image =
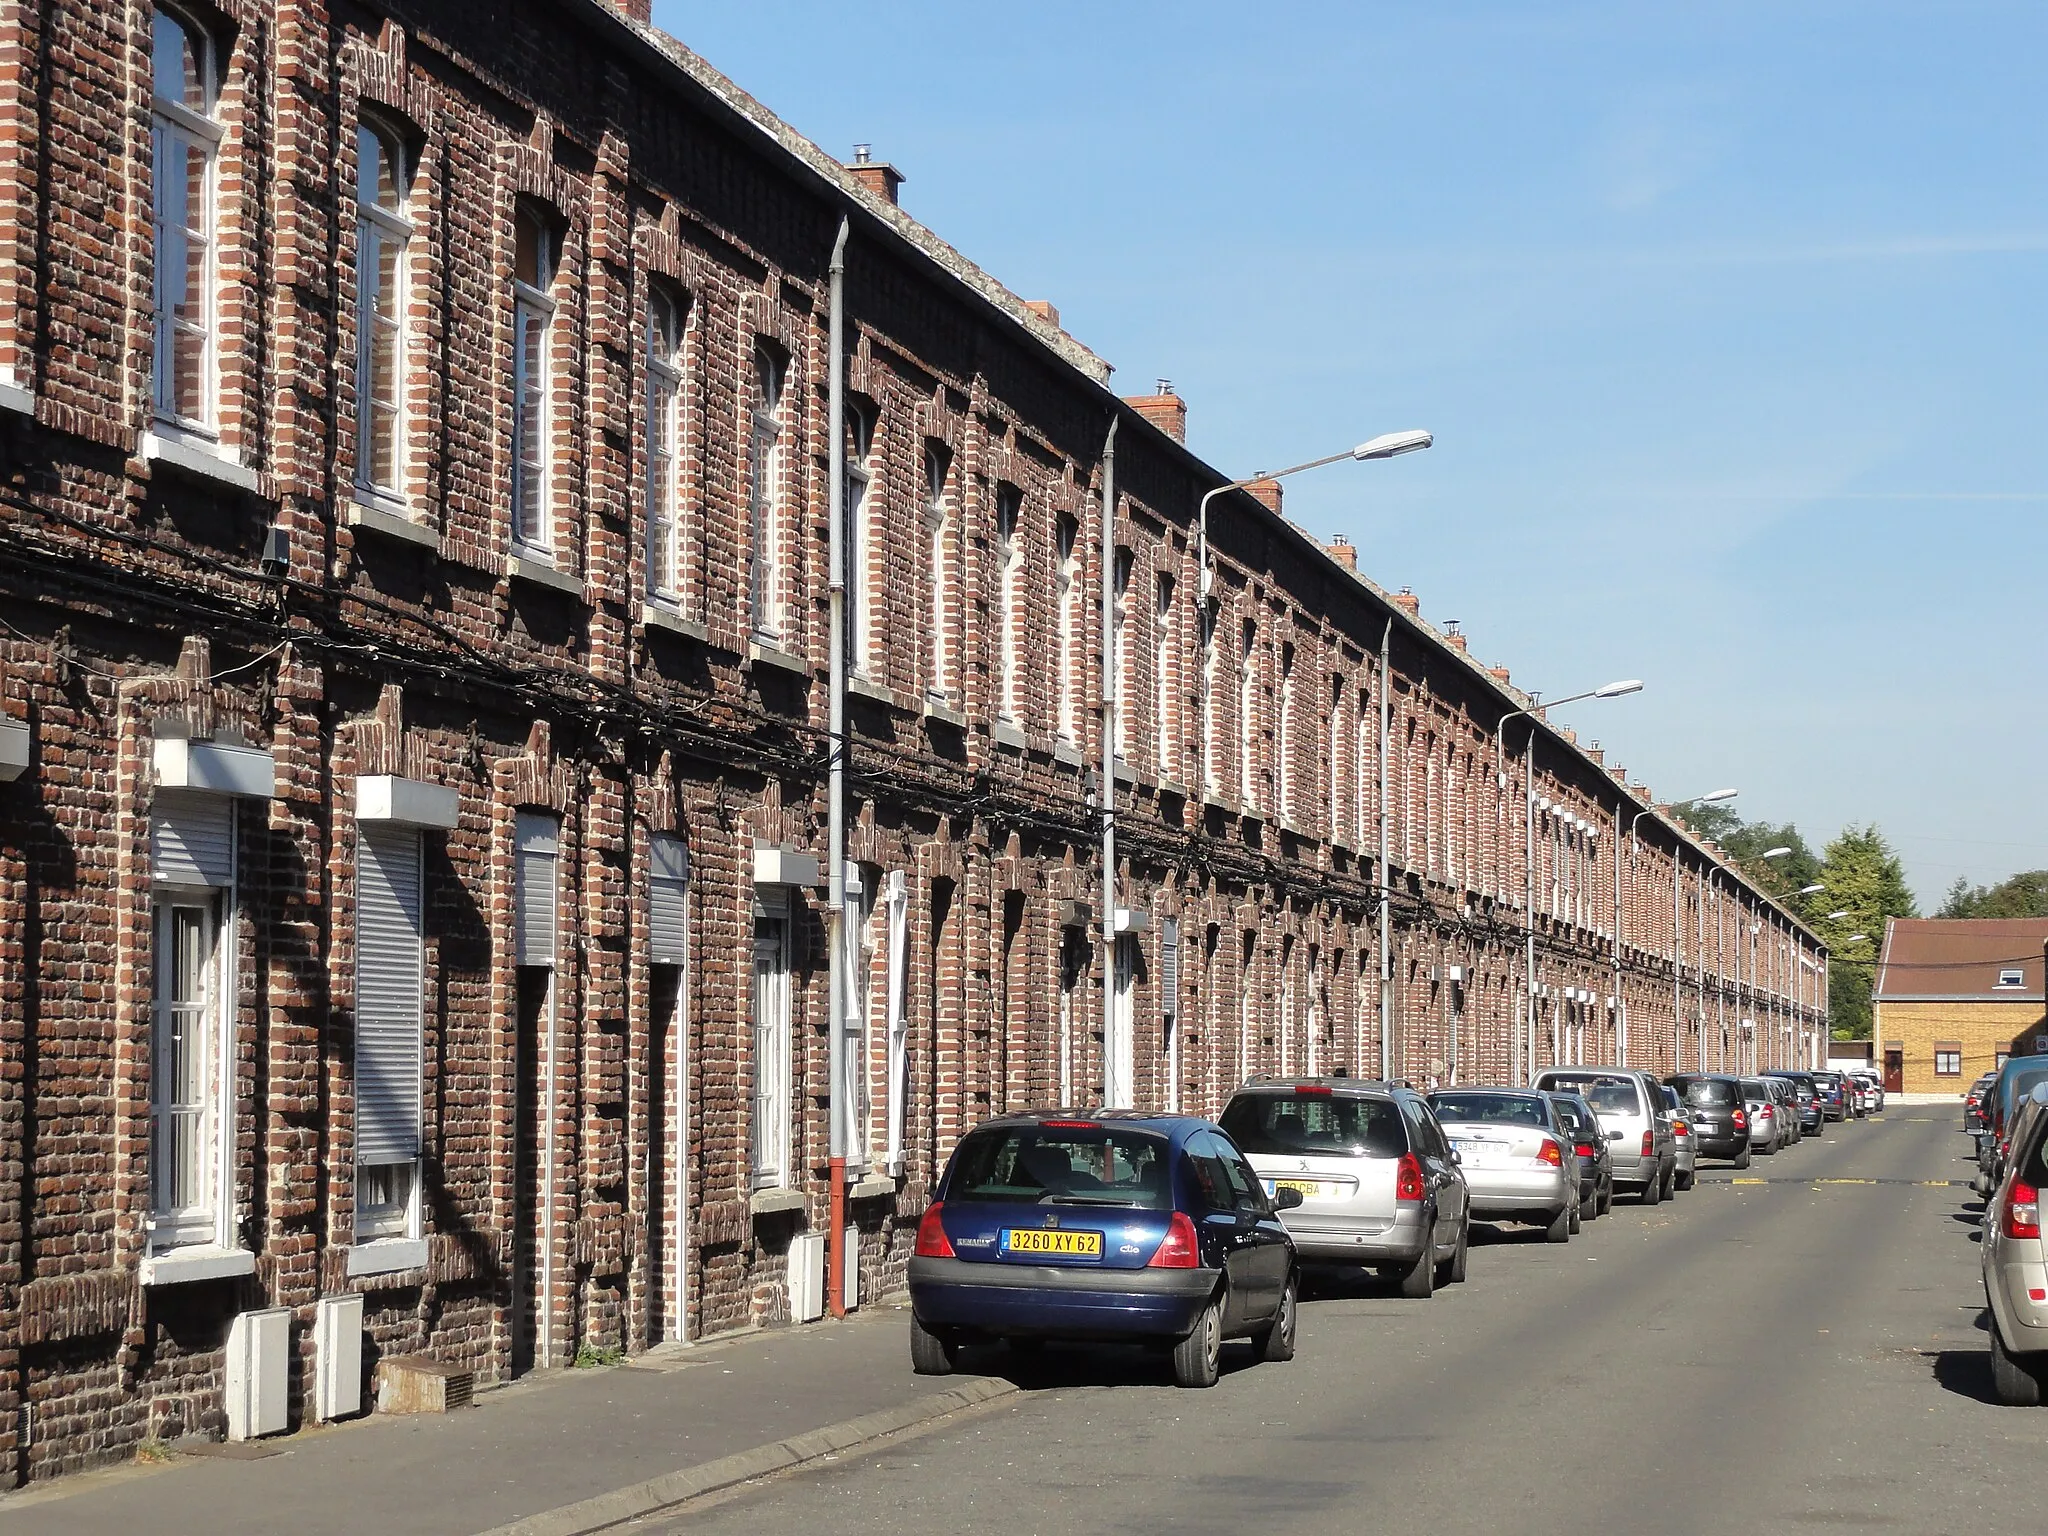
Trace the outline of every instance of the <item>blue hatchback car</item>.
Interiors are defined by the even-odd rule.
[[[922,1374],[946,1374],[962,1343],[1002,1340],[1024,1349],[1046,1340],[1143,1342],[1172,1353],[1176,1382],[1184,1387],[1214,1384],[1225,1338],[1249,1337],[1263,1360],[1287,1360],[1294,1353],[1299,1281],[1294,1245],[1276,1210],[1300,1203],[1299,1192],[1283,1189],[1273,1198],[1225,1132],[1206,1120],[1116,1111],[1014,1114],[981,1124],[959,1143],[920,1225],[909,1272],[913,1369]]]

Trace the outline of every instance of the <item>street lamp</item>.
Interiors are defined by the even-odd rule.
[[[1788,846],[1780,846],[1765,851],[1759,856],[1765,860],[1770,860],[1789,856],[1793,850]]]
[[[1673,862],[1672,906],[1674,929],[1673,966],[1674,1053],[1679,1049],[1676,1034],[1680,1009],[1680,956],[1682,944],[1680,884],[1681,862],[1675,851]],[[1674,810],[1681,806],[1722,802],[1738,797],[1738,789],[1729,787],[1667,803],[1666,809]],[[1632,871],[1639,855],[1639,823],[1645,817],[1657,813],[1658,807],[1653,805],[1636,813],[1629,824],[1630,862]],[[1620,928],[1620,910],[1619,840],[1616,842],[1616,933]],[[1623,1019],[1625,1027],[1627,1011],[1624,1000]],[[1627,1065],[1625,1053],[1621,1064]]]
[[[1830,913],[1826,917],[1825,921],[1838,921],[1850,915],[1848,911],[1844,910]]]
[[[1202,595],[1206,597],[1212,586],[1212,575],[1207,560],[1207,520],[1210,503],[1220,495],[1346,460],[1365,461],[1384,460],[1432,447],[1433,436],[1428,430],[1415,429],[1382,434],[1345,451],[1270,472],[1260,472],[1247,479],[1235,481],[1216,487],[1204,494],[1198,508],[1197,559]]]
[[[1525,1061],[1532,1079],[1535,1053],[1536,983],[1535,933],[1533,903],[1534,832],[1533,746],[1536,732],[1532,727],[1525,748],[1525,858],[1524,881],[1525,964],[1525,1040],[1519,1036],[1515,1043],[1513,1081],[1523,1082]],[[1624,679],[1557,700],[1509,712],[1496,723],[1496,787],[1505,791],[1507,781],[1503,765],[1505,725],[1517,717],[1533,717],[1536,712],[1584,700],[1617,698],[1641,691],[1644,685],[1640,679]],[[1619,960],[1617,921],[1616,965]]]
[[[1825,891],[1826,887],[1823,883],[1814,883],[1800,888],[1796,895],[1805,896]]]
[[[1842,942],[1846,945],[1861,942],[1866,942],[1868,938],[1868,934],[1858,933],[1849,936]]]

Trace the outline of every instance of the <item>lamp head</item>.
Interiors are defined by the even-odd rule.
[[[1793,851],[1789,846],[1781,846],[1766,850],[1759,856],[1766,860],[1776,859],[1789,856]]]
[[[1433,442],[1433,434],[1427,430],[1416,429],[1383,434],[1357,446],[1352,452],[1352,457],[1360,461],[1390,458],[1431,447]]]
[[[1709,793],[1698,798],[1697,803],[1714,803],[1734,799],[1740,792],[1734,788],[1724,788]]]
[[[1623,696],[1640,692],[1645,685],[1641,680],[1623,680],[1610,683],[1594,691],[1594,697],[1604,699]]]

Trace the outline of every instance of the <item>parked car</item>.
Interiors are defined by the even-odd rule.
[[[1567,1131],[1572,1135],[1574,1152],[1579,1164],[1581,1222],[1593,1220],[1611,1210],[1613,1195],[1612,1159],[1606,1136],[1590,1103],[1575,1091],[1557,1091],[1549,1094]]]
[[[1686,1191],[1692,1189],[1696,1182],[1698,1155],[1691,1122],[1687,1117],[1677,1091],[1667,1084],[1659,1084],[1658,1089],[1674,1140],[1675,1150],[1672,1191]]]
[[[1853,1074],[1866,1086],[1870,1113],[1880,1113],[1884,1110],[1887,1096],[1881,1075],[1873,1069],[1859,1069]]]
[[[2048,1081],[2048,1055],[2011,1056],[2000,1070],[1987,1098],[1988,1124],[1978,1138],[1979,1162],[1983,1181],[1978,1192],[1987,1196],[2003,1175],[2009,1145],[2012,1117],[2021,1101],[2038,1084]]]
[[[1666,1079],[1666,1085],[1676,1091],[1682,1099],[1692,1132],[1695,1154],[1732,1161],[1736,1168],[1747,1168],[1751,1160],[1749,1101],[1739,1078],[1720,1074],[1676,1074]]]
[[[2048,1188],[2048,1082],[2039,1082],[2029,1090],[2012,1117],[2008,1164],[1987,1206],[1980,1252],[1983,1282],[1990,1316],[1989,1332],[1994,1389],[2002,1404],[2038,1407],[2048,1395],[2048,1287],[2044,1287],[2044,1272],[2048,1272],[2048,1246],[2044,1246],[2041,1224],[2041,1191]]]
[[[1546,1242],[1565,1243],[1580,1224],[1578,1168],[1571,1135],[1564,1127],[1551,1100],[1539,1091],[1499,1088],[1443,1089],[1429,1096],[1432,1109],[1459,1158],[1469,1190],[1471,1214],[1478,1219],[1518,1221],[1544,1227]]]
[[[1254,1080],[1237,1089],[1220,1117],[1221,1127],[1248,1159],[1270,1196],[1293,1189],[1302,1203],[1281,1213],[1302,1264],[1362,1265],[1401,1282],[1403,1295],[1427,1299],[1438,1285],[1465,1279],[1470,1217],[1466,1178],[1426,1101],[1410,1089],[1356,1078]]]
[[[1144,1342],[1171,1353],[1176,1384],[1202,1388],[1217,1381],[1224,1339],[1248,1337],[1262,1360],[1290,1360],[1295,1350],[1299,1286],[1295,1247],[1278,1213],[1302,1203],[1298,1190],[1282,1189],[1270,1201],[1259,1177],[1221,1129],[1199,1119],[1103,1111],[1012,1115],[985,1122],[959,1142],[921,1219],[909,1268],[912,1365],[919,1374],[946,1374],[963,1343],[997,1340],[1026,1344],[1048,1339]]]
[[[1626,1067],[1550,1067],[1536,1074],[1534,1087],[1543,1091],[1577,1090],[1589,1101],[1607,1135],[1616,1188],[1633,1190],[1646,1205],[1669,1197],[1675,1190],[1677,1148],[1657,1081],[1649,1072]]]
[[[1791,1084],[1803,1135],[1823,1135],[1827,1118],[1825,1106],[1820,1090],[1811,1073],[1799,1070],[1782,1069],[1767,1072],[1765,1076],[1783,1080]]]
[[[1805,1138],[1794,1085],[1788,1080],[1766,1074],[1759,1079],[1772,1097],[1778,1113],[1783,1145],[1790,1146],[1799,1144]]]
[[[1829,1070],[1816,1070],[1807,1074],[1821,1098],[1827,1120],[1839,1122],[1845,1121],[1853,1115],[1853,1105],[1840,1073]]]
[[[1984,1130],[1988,1123],[1988,1095],[1998,1076],[1998,1071],[1984,1073],[1965,1094],[1963,1118],[1963,1130],[1967,1133],[1975,1133]]]
[[[1748,1121],[1749,1144],[1752,1151],[1767,1156],[1774,1155],[1786,1144],[1785,1131],[1772,1090],[1760,1078],[1743,1078],[1738,1081]]]

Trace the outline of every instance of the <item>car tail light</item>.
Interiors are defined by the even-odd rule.
[[[1191,1269],[1199,1267],[1199,1248],[1196,1231],[1190,1219],[1184,1212],[1175,1211],[1171,1214],[1166,1234],[1148,1264],[1147,1268],[1178,1269]]]
[[[1655,1153],[1654,1133],[1650,1131],[1645,1131],[1642,1138],[1640,1155],[1645,1158],[1653,1157]]]
[[[1102,1129],[1099,1122],[1083,1120],[1047,1120],[1039,1123],[1042,1128],[1063,1129],[1094,1130]]]
[[[1333,1097],[1333,1091],[1328,1085],[1303,1085],[1295,1087],[1293,1091],[1296,1097]]]
[[[2042,1235],[2039,1220],[2039,1195],[2035,1187],[2016,1178],[2010,1185],[2001,1216],[2001,1230],[2007,1238],[2038,1238]]]
[[[1553,1139],[1546,1137],[1541,1143],[1536,1154],[1537,1160],[1553,1167],[1562,1167],[1562,1154],[1560,1144]]]
[[[1580,1143],[1575,1146],[1575,1155],[1584,1158],[1594,1158],[1598,1155],[1595,1146],[1589,1143]]]
[[[1742,1110],[1735,1110],[1733,1117],[1734,1128],[1739,1131],[1747,1129],[1748,1121],[1746,1113]]]
[[[1689,1122],[1682,1119],[1673,1118],[1672,1123],[1672,1129],[1675,1136],[1686,1136],[1691,1134],[1691,1128]]]
[[[1425,1198],[1426,1184],[1419,1159],[1412,1153],[1404,1153],[1398,1161],[1396,1171],[1396,1203],[1412,1204],[1421,1202]]]
[[[916,1257],[951,1259],[957,1257],[941,1222],[942,1202],[934,1202],[923,1215],[919,1225],[914,1250]]]

